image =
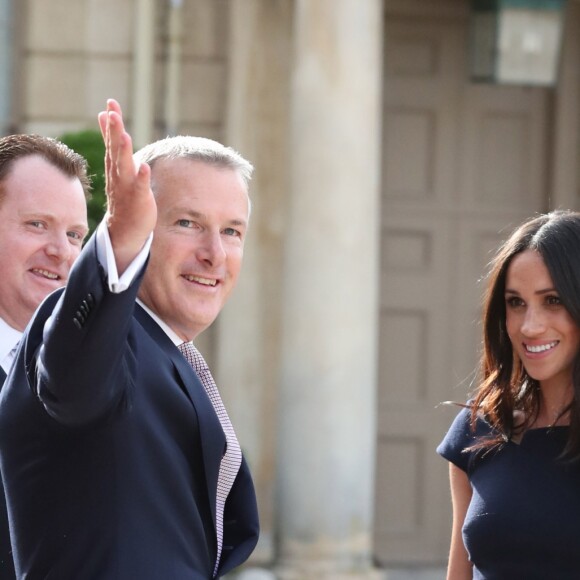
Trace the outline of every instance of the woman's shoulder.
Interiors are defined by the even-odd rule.
[[[492,429],[483,416],[476,414],[474,423],[472,419],[472,407],[469,400],[459,412],[454,419],[443,439],[437,448],[437,453],[463,470],[467,472],[469,463],[474,451],[470,449],[480,441],[482,437],[487,437],[492,433]]]

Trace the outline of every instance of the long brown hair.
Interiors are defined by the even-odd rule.
[[[548,270],[561,301],[578,327],[580,327],[580,213],[568,211],[555,211],[529,219],[519,226],[499,249],[491,263],[483,305],[483,350],[479,368],[480,383],[471,402],[471,422],[473,430],[478,416],[483,416],[493,429],[494,435],[478,442],[475,447],[487,448],[499,445],[511,438],[516,430],[528,428],[537,418],[540,408],[540,397],[539,384],[527,374],[519,358],[515,355],[507,332],[506,321],[505,286],[508,267],[515,256],[526,250],[535,250],[540,254]],[[570,428],[568,441],[563,454],[569,460],[580,460],[580,353],[576,354],[573,367],[573,400],[561,414],[570,413]],[[514,411],[521,411],[525,417],[523,425],[515,425]]]

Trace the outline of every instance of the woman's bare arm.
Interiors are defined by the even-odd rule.
[[[462,529],[465,519],[466,514],[472,495],[472,489],[466,473],[452,463],[450,463],[450,482],[453,511],[453,518],[450,553],[447,576],[447,580],[472,580],[472,565],[469,560],[462,536]]]

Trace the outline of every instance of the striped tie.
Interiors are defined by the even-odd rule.
[[[185,342],[178,346],[180,351],[196,373],[205,389],[220,422],[226,438],[226,451],[221,460],[217,484],[216,511],[217,556],[214,571],[214,578],[217,574],[223,545],[223,520],[225,503],[240,468],[242,457],[241,449],[232,425],[214,380],[207,364],[201,354],[191,342]]]

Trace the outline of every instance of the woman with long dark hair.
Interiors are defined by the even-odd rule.
[[[483,349],[477,388],[472,398],[458,415],[437,451],[450,462],[450,478],[453,508],[453,521],[448,580],[481,579],[570,580],[580,578],[580,212],[556,211],[530,219],[520,226],[500,248],[491,264],[483,306]]]

